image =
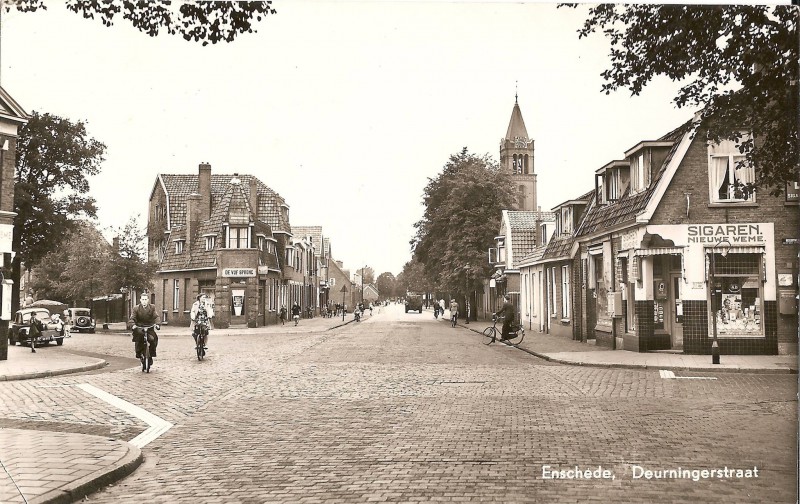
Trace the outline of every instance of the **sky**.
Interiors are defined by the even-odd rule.
[[[580,41],[576,34],[588,12],[587,4],[571,10],[545,3],[276,0],[272,5],[278,11],[256,24],[257,33],[242,35],[233,43],[204,46],[165,34],[152,38],[118,20],[112,28],[67,11],[61,3],[49,2],[47,12],[3,14],[0,36],[0,83],[27,112],[46,112],[86,123],[90,135],[108,146],[100,174],[90,178],[91,194],[97,199],[99,226],[122,226],[134,215],[146,223],[149,196],[159,173],[196,174],[200,163],[210,162],[213,173],[251,173],[287,200],[292,225],[321,226],[332,245],[332,255],[352,271],[366,264],[378,274],[387,271],[397,275],[411,256],[409,242],[423,213],[423,188],[461,148],[499,160],[499,146],[508,126],[516,94],[529,135],[534,141],[539,204],[544,211],[593,189],[593,172],[642,140],[654,140],[692,117],[694,110],[676,108],[672,102],[679,85],[659,77],[638,97],[625,90],[603,95],[601,72],[609,66],[608,43],[600,34]]]

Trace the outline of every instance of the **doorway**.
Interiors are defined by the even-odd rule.
[[[682,293],[683,283],[681,274],[673,274],[670,274],[670,285],[668,302],[670,307],[668,321],[669,327],[665,328],[670,333],[671,343],[672,350],[683,350],[683,316]]]

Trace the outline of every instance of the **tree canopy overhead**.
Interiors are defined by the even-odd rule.
[[[271,6],[271,0],[263,1],[188,1],[174,2],[170,0],[151,0],[146,2],[123,0],[67,0],[65,4],[66,8],[89,19],[99,18],[105,26],[112,26],[119,15],[139,31],[155,37],[163,30],[170,35],[179,35],[188,41],[201,42],[203,46],[223,41],[231,42],[240,34],[254,32],[254,22],[261,21],[262,16],[277,13]],[[6,12],[13,8],[23,12],[31,12],[48,9],[43,0],[16,0],[5,5]]]
[[[487,277],[490,272],[487,256],[487,251],[500,227],[502,209],[513,208],[514,188],[508,177],[488,155],[478,156],[463,148],[461,152],[451,156],[440,174],[434,179],[430,179],[424,191],[423,202],[425,209],[422,219],[415,224],[417,231],[411,242],[415,262],[424,265],[424,275],[436,288],[456,292],[464,292],[468,281]]]
[[[626,87],[636,96],[657,76],[665,76],[682,84],[674,102],[679,107],[699,107],[707,125],[709,140],[739,139],[743,130],[752,132],[758,140],[743,142],[740,149],[757,168],[755,185],[777,195],[785,189],[786,182],[798,180],[798,91],[799,65],[798,12],[795,5],[723,5],[600,4],[589,9],[589,16],[578,33],[581,39],[601,30],[611,43],[610,56],[611,67],[601,73],[605,81],[601,90],[607,94]]]

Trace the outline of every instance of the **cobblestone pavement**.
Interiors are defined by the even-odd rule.
[[[663,380],[657,370],[608,369],[553,365],[505,345],[484,346],[477,334],[393,307],[364,321],[324,333],[212,336],[207,360],[197,362],[189,335],[162,336],[153,373],[144,375],[136,367],[3,384],[0,388],[0,427],[30,428],[107,435],[129,440],[148,426],[74,386],[86,382],[138,405],[174,424],[173,428],[144,448],[145,463],[130,476],[90,496],[92,502],[265,502],[796,502],[797,375],[675,373],[717,380]],[[652,471],[664,469],[758,469],[758,478],[660,479],[634,478],[637,465]],[[131,358],[132,344],[126,335],[97,334],[72,338],[71,349]],[[615,479],[545,479],[542,471],[575,468],[607,469]]]

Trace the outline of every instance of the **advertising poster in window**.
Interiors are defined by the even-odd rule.
[[[232,299],[233,311],[235,316],[240,316],[242,315],[244,300],[244,290],[240,289],[232,290]]]

